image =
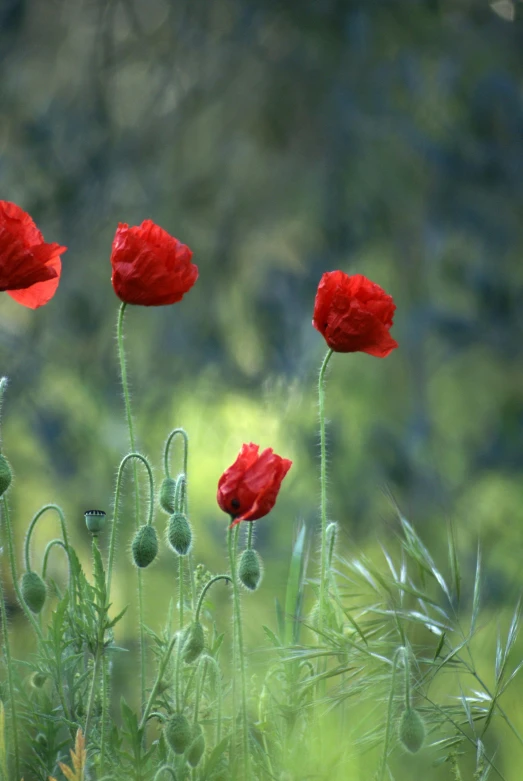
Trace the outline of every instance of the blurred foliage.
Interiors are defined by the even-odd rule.
[[[472,564],[478,535],[486,546],[487,599],[493,609],[515,595],[520,568],[523,444],[522,198],[523,194],[523,6],[519,3],[464,0],[284,0],[4,0],[0,5],[0,195],[30,211],[47,238],[69,246],[59,292],[49,305],[33,313],[3,296],[0,305],[0,370],[12,380],[2,426],[5,446],[18,478],[12,498],[20,542],[32,513],[46,500],[63,504],[78,543],[84,535],[82,512],[88,507],[108,507],[118,461],[127,444],[115,354],[116,299],[110,284],[110,246],[118,220],[136,224],[149,217],[190,245],[200,269],[200,281],[180,305],[154,310],[132,308],[127,319],[127,345],[140,445],[160,463],[162,441],[171,427],[184,424],[191,436],[190,477],[198,553],[210,567],[222,559],[224,521],[215,504],[216,481],[244,441],[258,441],[295,461],[273,516],[257,526],[266,567],[265,596],[254,595],[262,610],[270,609],[268,596],[281,589],[296,518],[313,527],[318,519],[316,375],[325,345],[310,323],[316,286],[322,273],[336,268],[368,275],[395,297],[398,307],[393,333],[401,347],[384,362],[361,355],[334,357],[328,379],[330,514],[340,522],[344,547],[395,533],[389,491],[405,513],[437,545],[448,515],[454,517],[460,546]],[[157,588],[173,563],[162,560],[154,575]]]

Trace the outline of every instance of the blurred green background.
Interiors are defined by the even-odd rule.
[[[258,546],[265,562],[265,583],[245,615],[257,639],[261,614],[272,611],[272,597],[283,590],[290,547],[299,520],[316,529],[319,503],[316,379],[326,344],[310,324],[316,287],[323,272],[339,268],[370,277],[394,296],[398,306],[393,334],[401,347],[383,362],[365,355],[335,355],[328,378],[330,517],[339,521],[344,552],[369,548],[397,533],[390,493],[430,546],[444,550],[447,518],[454,519],[469,592],[477,542],[481,538],[486,560],[486,607],[494,613],[513,603],[521,586],[523,425],[523,4],[470,0],[4,0],[0,1],[0,196],[29,210],[47,239],[67,245],[60,288],[50,304],[33,313],[2,295],[0,303],[0,372],[11,378],[3,418],[3,445],[17,475],[11,498],[20,545],[30,516],[47,500],[63,505],[76,543],[88,551],[82,511],[92,507],[109,509],[117,464],[128,446],[114,342],[118,302],[110,284],[110,249],[118,221],[136,224],[149,217],[193,248],[201,279],[180,305],[155,309],[129,308],[125,331],[140,446],[160,469],[162,444],[170,428],[182,424],[190,434],[191,517],[197,534],[196,557],[213,570],[223,567],[225,518],[215,504],[216,482],[244,441],[256,441],[295,461],[272,515],[258,524]],[[164,583],[176,565],[166,551],[147,581],[158,603],[157,626],[169,595]],[[124,560],[131,533],[123,524],[120,553]],[[51,524],[35,536],[37,546],[52,534]]]

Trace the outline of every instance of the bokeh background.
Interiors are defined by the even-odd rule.
[[[20,545],[30,516],[47,500],[63,505],[77,546],[89,551],[82,513],[89,507],[110,509],[116,467],[128,444],[116,357],[115,326],[118,302],[110,284],[110,247],[118,221],[136,224],[149,217],[190,246],[200,270],[198,283],[179,305],[155,309],[130,308],[125,325],[139,443],[160,470],[162,445],[170,428],[183,424],[191,436],[190,489],[197,558],[214,571],[223,567],[225,519],[215,505],[216,481],[244,441],[256,441],[295,461],[274,513],[258,525],[258,545],[265,562],[265,584],[246,613],[254,635],[284,583],[290,548],[300,520],[308,525],[312,546],[319,513],[317,406],[315,384],[326,344],[310,324],[316,287],[323,272],[339,268],[371,277],[393,295],[398,306],[393,334],[401,346],[384,361],[361,355],[334,355],[328,379],[330,517],[339,521],[343,551],[375,549],[378,539],[394,545],[397,527],[391,495],[437,555],[445,549],[446,523],[454,521],[469,592],[478,538],[484,550],[486,569],[485,610],[497,615],[512,606],[521,586],[523,535],[523,4],[478,0],[42,0],[0,0],[0,196],[29,210],[47,239],[67,245],[60,288],[50,304],[33,313],[2,295],[0,303],[0,371],[11,378],[3,415],[3,445],[17,475],[11,499]],[[147,583],[159,608],[150,623],[160,625],[176,563],[165,551]],[[123,576],[131,531],[123,524],[120,547]],[[36,550],[54,530],[43,526],[36,538]]]

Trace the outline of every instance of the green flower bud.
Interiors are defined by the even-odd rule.
[[[239,581],[248,589],[252,591],[257,589],[261,580],[262,574],[262,569],[261,560],[255,549],[246,549],[242,554],[240,559],[238,573]]]
[[[84,516],[87,528],[90,533],[94,535],[100,533],[103,529],[105,525],[106,517],[106,513],[101,510],[89,510],[84,512]]]
[[[158,552],[158,543],[156,531],[152,525],[147,524],[141,526],[136,533],[132,543],[132,554],[134,562],[137,567],[144,568],[150,565],[156,557]]]
[[[182,556],[186,555],[190,549],[192,541],[192,534],[190,526],[186,516],[182,513],[173,513],[169,521],[167,533],[168,543],[176,553]]]
[[[9,487],[11,483],[12,479],[12,474],[11,469],[7,460],[3,455],[0,455],[0,496],[2,496]]]
[[[40,689],[43,687],[47,680],[47,675],[41,672],[36,671],[31,678],[31,683],[35,688]]]
[[[205,750],[205,737],[202,728],[199,724],[194,724],[192,734],[192,741],[187,753],[187,760],[190,766],[194,768],[199,764]]]
[[[205,643],[203,625],[198,621],[196,621],[189,626],[184,635],[184,638],[182,646],[182,657],[186,663],[190,664],[196,660],[203,651]]]
[[[175,500],[176,482],[173,478],[165,477],[161,485],[159,500],[160,506],[166,513],[170,515],[174,513],[176,508],[175,505]]]
[[[164,728],[164,734],[167,742],[175,754],[183,754],[192,741],[192,728],[190,723],[183,713],[176,713],[168,720]]]
[[[417,753],[422,747],[424,743],[426,731],[424,722],[421,716],[415,709],[407,708],[402,715],[399,726],[399,738],[403,746],[411,753]]]
[[[20,586],[23,599],[32,612],[37,614],[41,611],[45,602],[47,592],[45,583],[39,575],[35,571],[27,572],[22,576]]]

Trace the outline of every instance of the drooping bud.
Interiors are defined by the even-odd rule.
[[[188,628],[185,633],[185,637],[182,646],[182,657],[186,663],[190,664],[196,660],[203,651],[205,643],[203,625],[198,621],[194,621]]]
[[[0,496],[2,496],[9,487],[11,483],[12,479],[12,474],[11,469],[7,460],[3,455],[0,455]]]
[[[20,586],[23,599],[33,613],[38,614],[42,609],[46,599],[47,592],[45,583],[39,575],[33,571],[23,573]]]
[[[170,515],[174,513],[176,508],[175,504],[176,482],[172,477],[165,477],[161,486],[159,500],[160,505],[165,512]]]
[[[261,560],[257,552],[253,549],[246,549],[242,554],[239,562],[238,575],[240,581],[245,587],[252,591],[257,589],[261,580],[262,574],[262,569]]]
[[[418,711],[409,707],[403,712],[399,726],[399,738],[403,746],[411,753],[417,753],[422,747],[424,743],[426,731],[424,722]]]
[[[138,529],[132,543],[132,554],[134,562],[137,567],[144,568],[150,565],[156,557],[158,552],[158,542],[155,528],[149,524],[145,524]]]
[[[164,728],[164,735],[169,745],[175,754],[183,754],[191,742],[192,736],[192,728],[190,723],[183,713],[176,713],[168,720]]]
[[[187,555],[190,549],[192,541],[192,532],[189,523],[185,514],[181,513],[173,513],[169,521],[167,533],[167,537],[169,544],[176,553],[182,556]]]
[[[105,511],[99,510],[88,510],[84,512],[84,516],[87,528],[91,534],[96,535],[100,533],[103,529],[105,527],[106,515]]]
[[[31,683],[35,688],[40,689],[43,687],[47,680],[47,675],[41,672],[36,671],[31,678]]]
[[[199,764],[205,750],[205,737],[202,728],[199,724],[194,724],[192,734],[192,741],[187,753],[187,760],[190,766],[194,768]]]

